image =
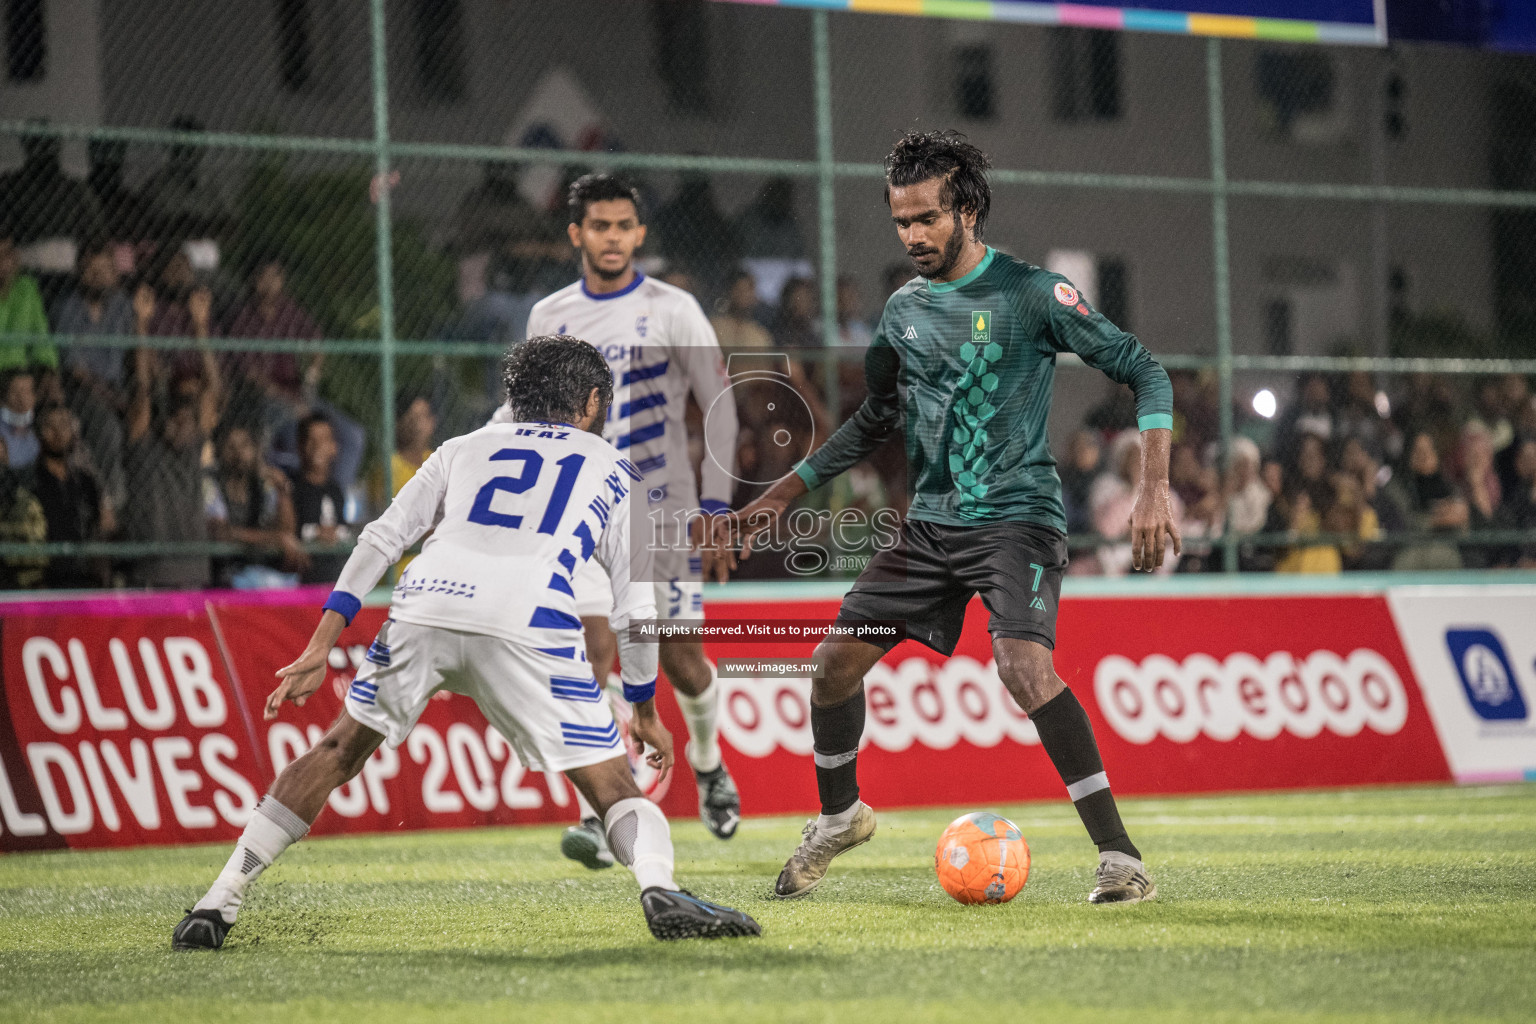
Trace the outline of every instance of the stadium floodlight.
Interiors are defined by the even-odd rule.
[[[1258,391],[1253,397],[1252,406],[1255,412],[1260,416],[1266,419],[1273,418],[1277,410],[1277,400],[1273,391],[1267,388]]]

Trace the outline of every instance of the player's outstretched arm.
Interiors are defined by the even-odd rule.
[[[269,721],[277,719],[282,703],[291,700],[301,708],[308,697],[318,689],[324,680],[330,652],[334,648],[347,624],[347,620],[335,610],[325,609],[307,646],[299,658],[276,672],[279,683],[266,700],[263,717]]]
[[[1174,556],[1181,554],[1182,540],[1173,516],[1168,477],[1172,430],[1165,428],[1142,430],[1142,470],[1131,518],[1132,564],[1134,569],[1151,572],[1162,566],[1167,546],[1171,546]]]

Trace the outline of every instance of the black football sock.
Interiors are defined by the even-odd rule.
[[[857,781],[857,756],[866,718],[865,692],[862,684],[856,693],[844,702],[827,707],[811,706],[811,726],[813,738],[813,751],[822,815],[840,814],[855,804],[860,796]]]
[[[1115,851],[1140,859],[1140,853],[1129,839],[1112,795],[1090,722],[1085,710],[1070,689],[1065,689],[1030,715],[1045,750],[1059,773],[1090,836],[1100,852]]]

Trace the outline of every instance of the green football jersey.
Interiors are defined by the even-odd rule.
[[[889,298],[866,358],[867,398],[850,420],[796,469],[809,488],[817,487],[868,456],[904,419],[913,519],[951,525],[1024,520],[1066,531],[1061,487],[1046,435],[1057,353],[1074,352],[1091,366],[1134,389],[1140,429],[1172,427],[1172,390],[1166,373],[1139,341],[1093,310],[1065,278],[990,248],[975,270],[950,284],[914,279]]]

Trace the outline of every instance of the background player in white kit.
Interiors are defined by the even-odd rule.
[[[354,778],[380,743],[401,744],[433,694],[442,689],[470,696],[528,768],[563,772],[603,818],[614,854],[637,876],[648,926],[661,939],[759,934],[757,923],[738,911],[706,902],[676,888],[668,821],[636,786],[612,712],[583,652],[571,578],[586,561],[599,560],[613,581],[615,629],[625,697],[635,706],[630,733],[651,764],[665,773],[672,765],[671,740],[653,708],[658,645],[629,638],[626,624],[654,617],[645,545],[631,545],[629,508],[640,473],[596,433],[613,394],[608,366],[592,346],[570,337],[539,337],[510,352],[504,375],[515,422],[492,424],[441,445],[359,540],[301,657],[277,673],[282,682],[268,698],[265,715],[271,721],[287,699],[302,704],[325,680],[328,654],[383,573],[417,540],[432,533],[395,588],[390,613],[349,690],[344,712],[316,746],[285,768],[253,814],[226,866],[209,891],[172,932],[174,949],[218,949],[234,924],[248,884],[308,830],[333,790]]]
[[[632,261],[646,234],[639,194],[631,185],[607,174],[589,174],[572,183],[569,193],[569,238],[582,257],[582,279],[540,301],[531,312],[525,336],[570,333],[595,344],[613,371],[614,399],[603,434],[643,474],[634,511],[654,540],[657,615],[662,619],[703,619],[701,576],[725,579],[724,565],[715,568],[715,552],[692,550],[689,530],[702,528],[701,515],[729,511],[738,420],[717,338],[698,302],[685,291],[643,275]],[[667,641],[660,648],[661,669],[672,684],[691,736],[684,751],[698,781],[700,818],[716,837],[730,839],[739,824],[741,801],[721,757],[717,739],[718,691],[700,642]],[[614,657],[614,639],[607,622],[614,598],[600,567],[590,561],[575,578],[575,594],[593,667],[603,680]],[[566,831],[561,844],[566,855],[596,869],[613,864],[603,829],[590,807],[582,807],[583,823]],[[689,457],[685,415],[690,391],[704,413],[705,451],[697,490]]]

